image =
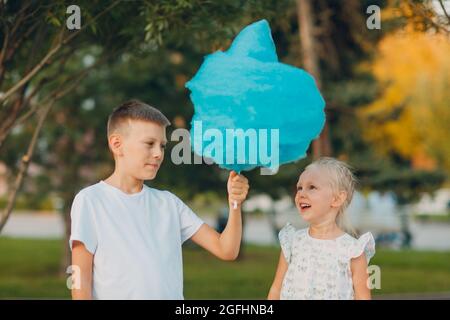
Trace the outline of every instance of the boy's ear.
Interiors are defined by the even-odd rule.
[[[332,207],[339,207],[343,205],[347,197],[347,192],[343,191],[339,191],[333,198],[332,205]]]
[[[123,154],[122,147],[123,142],[122,139],[121,135],[114,133],[115,134],[111,134],[108,138],[108,141],[109,147],[112,153],[116,156],[120,156]]]

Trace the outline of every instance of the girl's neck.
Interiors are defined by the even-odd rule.
[[[310,236],[315,238],[322,239],[333,239],[340,236],[344,233],[339,227],[336,223],[336,221],[326,221],[324,222],[311,224],[309,227],[309,232]]]

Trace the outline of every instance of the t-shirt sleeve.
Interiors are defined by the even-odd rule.
[[[185,204],[179,198],[175,196],[177,209],[179,215],[180,221],[180,227],[181,239],[182,243],[192,237],[198,230],[204,222],[201,218],[200,218]]]
[[[94,254],[96,250],[97,246],[97,238],[93,207],[84,194],[78,193],[75,197],[71,209],[71,233],[69,241],[69,245],[71,250],[72,250],[73,241],[79,241],[83,243],[85,247],[90,253]]]

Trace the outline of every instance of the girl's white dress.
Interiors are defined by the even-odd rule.
[[[288,223],[279,233],[279,238],[283,254],[288,264],[288,269],[283,280],[280,299],[327,299],[340,300],[353,299],[354,295],[350,265],[351,259],[365,253],[368,263],[375,253],[375,242],[371,233],[365,233],[358,240],[346,233],[333,240],[324,240],[311,237],[308,228],[298,230]]]

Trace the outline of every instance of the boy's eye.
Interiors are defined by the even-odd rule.
[[[148,142],[147,145],[152,146],[155,144],[152,142]]]
[[[315,189],[316,188],[313,184],[312,186],[311,184],[310,189]]]
[[[166,144],[161,144],[161,149],[166,149]]]

